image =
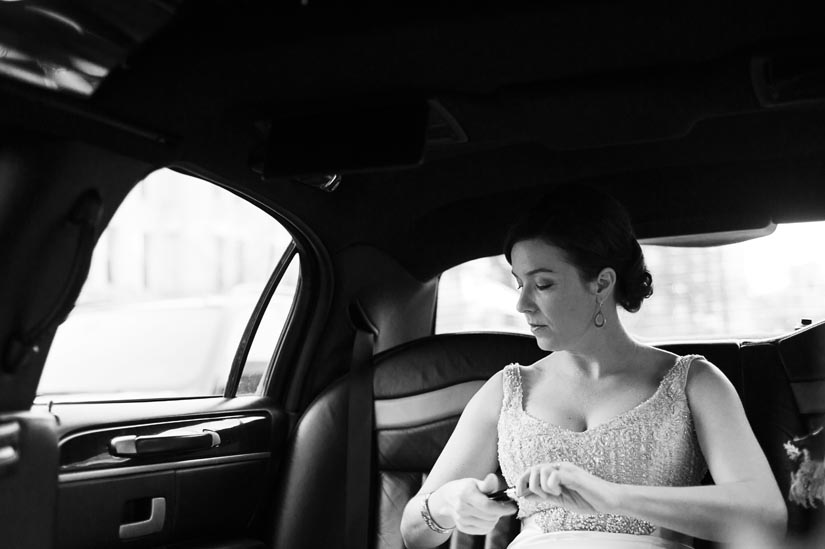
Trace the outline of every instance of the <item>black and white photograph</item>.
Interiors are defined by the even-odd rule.
[[[595,1],[397,2],[306,0],[0,0],[0,549],[822,549],[825,545],[825,19],[817,3]]]

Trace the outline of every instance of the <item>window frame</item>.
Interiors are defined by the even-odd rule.
[[[119,211],[130,194],[149,176],[159,171],[166,170],[199,180],[205,185],[212,185],[257,209],[283,228],[289,236],[289,241],[269,276],[250,314],[226,374],[223,391],[212,394],[191,394],[131,396],[97,399],[98,398],[59,399],[52,395],[34,395],[34,403],[41,405],[54,405],[139,403],[247,398],[256,399],[269,396],[269,383],[283,346],[285,335],[292,331],[297,303],[306,301],[306,296],[302,294],[302,277],[305,259],[302,255],[300,242],[304,241],[305,236],[289,219],[270,204],[224,181],[220,181],[185,166],[167,165],[158,167],[142,175],[130,185],[113,211],[113,215]],[[290,305],[267,365],[263,372],[258,391],[253,395],[237,395],[246,364],[257,330],[266,314],[270,303],[288,270],[292,265],[292,261],[299,261],[298,281],[290,300]],[[90,259],[100,243],[100,236],[110,227],[108,221],[100,229],[88,254]],[[88,273],[84,273],[83,284],[88,277]]]
[[[286,272],[297,255],[300,262],[300,258],[294,238],[293,238],[282,255],[267,282],[251,314],[238,345],[227,379],[223,396],[227,398],[235,398],[246,364],[250,349],[269,304]],[[301,290],[299,273],[299,281],[292,299],[292,303],[279,336],[279,341],[275,346],[267,368],[262,377],[262,382],[267,376],[267,371],[271,369],[275,358],[278,354],[281,340],[289,325],[297,298]]]

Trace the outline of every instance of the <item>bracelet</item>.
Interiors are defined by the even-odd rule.
[[[429,492],[424,494],[423,502],[421,506],[420,513],[428,528],[437,533],[442,534],[448,534],[456,527],[446,528],[442,527],[434,520],[430,512],[428,501],[433,492]]]

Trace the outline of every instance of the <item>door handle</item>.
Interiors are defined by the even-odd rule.
[[[13,466],[19,459],[19,455],[17,451],[14,447],[10,446],[0,446],[0,470]]]
[[[11,423],[0,424],[0,471],[14,466],[19,460],[18,443],[20,428],[18,422],[9,422]]]
[[[122,457],[148,456],[152,455],[180,453],[217,447],[221,444],[221,437],[216,431],[205,430],[200,433],[189,433],[167,434],[148,436],[140,436],[130,435],[115,437],[109,442],[109,451],[111,455]]]
[[[163,528],[165,520],[166,508],[166,499],[163,497],[156,497],[151,499],[151,509],[149,518],[145,520],[131,523],[121,524],[119,528],[119,533],[120,539],[130,539],[160,532]]]

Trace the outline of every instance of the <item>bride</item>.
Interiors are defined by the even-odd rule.
[[[690,548],[693,536],[718,541],[749,539],[778,540],[784,533],[787,511],[766,459],[753,434],[734,388],[719,370],[701,356],[678,356],[634,341],[625,331],[617,314],[618,305],[633,313],[652,292],[652,280],[625,209],[609,196],[588,187],[564,187],[552,193],[512,227],[504,250],[521,293],[516,308],[523,313],[541,349],[554,352],[531,366],[509,365],[490,379],[468,403],[455,430],[420,491],[405,508],[400,529],[407,548],[434,547],[444,543],[455,529],[468,534],[488,534],[501,517],[517,513],[523,527],[509,549],[568,548]],[[708,468],[716,484],[700,486]],[[507,496],[489,498],[494,491]],[[500,468],[504,479],[493,473]]]

